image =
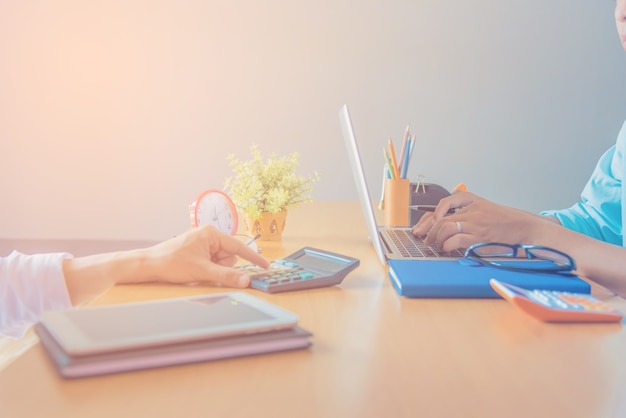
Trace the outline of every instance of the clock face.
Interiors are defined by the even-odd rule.
[[[199,226],[208,224],[212,225],[221,231],[232,235],[237,232],[238,222],[236,207],[230,198],[224,193],[218,190],[209,190],[202,192],[191,207],[192,212],[191,214],[193,226]]]

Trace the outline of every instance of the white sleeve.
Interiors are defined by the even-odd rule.
[[[37,322],[42,312],[49,310],[66,309],[72,306],[63,275],[62,265],[63,259],[71,259],[72,255],[65,253],[58,253],[27,255],[14,251],[6,257],[0,257],[0,335],[16,338],[23,336],[30,326]]]

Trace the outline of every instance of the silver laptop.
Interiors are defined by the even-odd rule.
[[[342,130],[361,205],[367,225],[369,237],[381,262],[385,265],[387,260],[392,259],[444,260],[455,259],[463,256],[463,252],[456,250],[450,253],[439,252],[434,248],[426,245],[423,240],[413,235],[409,227],[386,227],[377,225],[373,205],[369,193],[355,134],[347,105],[343,105],[338,113]]]

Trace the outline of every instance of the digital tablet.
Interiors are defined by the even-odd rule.
[[[292,328],[263,332],[238,335],[195,341],[103,353],[98,353],[90,355],[72,356],[65,353],[43,326],[39,323],[35,325],[35,330],[54,365],[61,376],[68,378],[74,378],[107,374],[206,361],[307,348],[311,345],[311,333],[297,326]]]
[[[87,355],[123,350],[238,335],[282,329],[295,326],[298,320],[296,315],[270,303],[243,292],[226,293],[87,308],[44,312],[39,323],[67,354],[74,356]]]

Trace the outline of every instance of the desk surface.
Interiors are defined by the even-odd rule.
[[[291,210],[282,242],[260,243],[268,259],[280,257],[309,244],[360,258],[362,264],[337,287],[272,295],[252,290],[247,291],[299,314],[301,325],[315,334],[311,349],[67,381],[57,375],[40,344],[36,344],[0,372],[0,417],[157,417],[190,416],[241,417],[259,416],[276,417],[501,417],[601,417],[626,416],[626,332],[622,324],[588,325],[553,325],[541,323],[517,311],[505,301],[494,299],[411,299],[400,297],[391,285],[369,242],[360,208],[356,202],[316,202]],[[97,305],[218,292],[218,288],[146,284],[114,287],[93,303]],[[626,311],[626,301],[594,288],[595,293],[618,309]]]

